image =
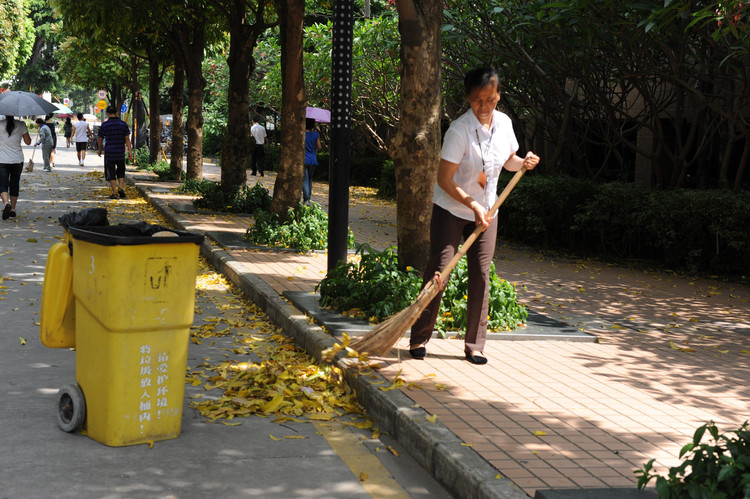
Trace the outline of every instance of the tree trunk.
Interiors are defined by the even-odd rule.
[[[303,179],[305,121],[306,100],[303,73],[303,25],[305,5],[303,0],[276,0],[277,9],[280,27],[282,83],[281,144],[278,175],[275,182],[271,210],[283,218],[289,208],[295,206],[300,197]]]
[[[180,57],[176,55],[174,63],[174,78],[173,85],[170,91],[172,106],[172,130],[171,153],[170,170],[173,174],[177,174],[179,179],[183,179],[183,169],[182,171],[184,139],[183,120],[184,99],[183,101],[184,83],[184,67]]]
[[[228,109],[227,130],[222,149],[221,172],[222,191],[230,192],[245,184],[247,180],[246,170],[248,159],[252,151],[252,146],[249,140],[250,133],[249,96],[248,91],[250,78],[255,68],[255,60],[253,56],[253,50],[257,43],[258,36],[267,28],[263,22],[263,6],[261,2],[257,11],[254,24],[249,26],[245,0],[229,0],[228,10],[230,14],[227,19],[230,31],[230,46],[228,60],[229,73],[228,94]]]
[[[432,209],[432,198],[439,158],[441,134],[440,122],[441,100],[441,61],[440,28],[442,20],[442,0],[396,0],[399,17],[399,29],[401,36],[401,93],[399,126],[391,148],[396,176],[397,200],[397,224],[399,267],[410,266],[420,270],[424,269],[429,255],[430,233],[429,227]]]
[[[203,158],[202,153],[203,129],[204,121],[202,111],[203,97],[206,81],[202,74],[202,62],[204,58],[205,40],[205,22],[193,21],[191,25],[179,24],[174,27],[177,37],[177,49],[182,57],[186,74],[188,93],[188,107],[187,130],[188,141],[187,160],[187,179],[201,179]]]
[[[149,159],[150,164],[154,164],[158,162],[159,158],[160,146],[161,122],[159,112],[159,106],[160,102],[159,89],[161,81],[159,70],[160,65],[155,55],[152,52],[149,56],[149,106],[150,110],[149,117],[149,146],[150,150]]]

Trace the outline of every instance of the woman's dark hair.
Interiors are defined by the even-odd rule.
[[[41,118],[37,118],[35,121],[35,123],[41,127],[45,122],[45,120]]]
[[[10,115],[6,115],[6,130],[8,134],[9,138],[11,135],[15,127],[15,121],[14,116]]]
[[[84,117],[83,118],[83,113],[79,112],[78,114],[77,112],[77,118],[79,121],[83,121]]]
[[[491,84],[496,84],[499,92],[500,80],[497,72],[495,69],[488,67],[482,67],[471,70],[465,75],[464,82],[464,89],[465,97],[468,97],[475,89],[484,87]]]
[[[314,118],[306,118],[306,130],[311,130],[314,128],[316,121]]]

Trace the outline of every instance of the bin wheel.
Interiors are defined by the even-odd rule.
[[[58,415],[57,419],[58,425],[63,431],[70,432],[75,432],[82,428],[86,413],[86,406],[84,396],[81,390],[77,384],[70,384],[62,387],[58,392]]]

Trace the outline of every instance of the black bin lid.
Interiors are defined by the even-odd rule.
[[[101,226],[69,227],[66,229],[75,239],[106,246],[125,245],[164,244],[187,243],[201,244],[204,238],[203,234],[197,234],[185,231],[175,230],[164,226],[148,224],[143,222],[112,225]],[[154,233],[168,231],[178,236],[153,237]]]

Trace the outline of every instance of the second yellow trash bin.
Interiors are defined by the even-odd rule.
[[[180,435],[189,331],[193,319],[198,250],[204,236],[143,223],[83,228],[71,227],[74,278],[76,365],[76,378],[85,401],[86,429],[90,438],[109,446],[122,446],[173,438]]]

